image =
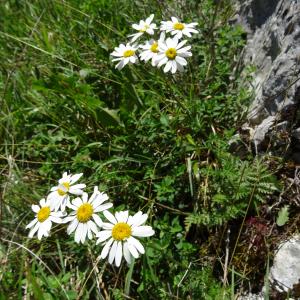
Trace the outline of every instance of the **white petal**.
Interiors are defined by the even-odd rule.
[[[179,23],[178,19],[175,17],[171,17],[172,22],[175,23]]]
[[[77,220],[76,216],[74,215],[72,216],[67,216],[67,217],[63,219],[63,223],[65,223],[72,222],[75,218]]]
[[[94,209],[95,214],[96,212],[100,212],[108,209],[112,207],[114,205],[111,203],[105,203],[107,204],[100,205]]]
[[[153,35],[154,33],[154,32],[153,28],[149,27],[146,31],[149,35]]]
[[[99,191],[98,187],[96,186],[94,186],[94,190],[92,195],[89,200],[90,204],[91,203],[96,199],[100,192]]]
[[[92,216],[94,220],[99,227],[102,227],[103,223],[101,219],[98,215],[94,214]]]
[[[35,225],[38,221],[38,219],[36,218],[30,222],[26,227],[26,229],[33,227],[33,225]]]
[[[46,236],[46,233],[49,234],[52,226],[52,223],[50,219],[48,219],[43,223],[44,225],[44,232]]]
[[[38,221],[35,225],[30,231],[28,236],[30,237],[28,238],[32,238],[33,236],[39,228],[41,223],[39,222]]]
[[[196,33],[200,32],[199,31],[193,28],[187,28],[186,30],[189,32]]]
[[[134,258],[138,258],[139,256],[138,252],[134,245],[129,243],[128,244],[128,248],[130,252]]]
[[[169,38],[167,39],[166,40],[166,44],[168,48],[174,48],[174,43],[173,39]]]
[[[58,211],[52,211],[50,214],[50,216],[59,217],[59,218],[64,217],[68,214],[66,212]]]
[[[88,226],[85,222],[82,227],[81,238],[81,243],[84,243],[86,238],[88,227]]]
[[[168,48],[165,42],[163,42],[159,41],[158,43],[158,47],[159,51],[163,53],[164,55],[164,53]]]
[[[68,178],[68,180],[71,176],[71,174],[68,175],[68,172],[64,172],[61,180]]]
[[[72,184],[79,180],[79,178],[84,174],[82,173],[78,173],[80,174],[76,174],[72,176],[71,176],[70,180],[70,184]]]
[[[111,237],[112,232],[110,231],[112,230],[103,230],[105,231],[101,231],[96,234],[97,238],[98,236],[97,244],[106,240],[110,237]]]
[[[67,228],[67,232],[69,235],[77,228],[78,224],[78,222],[76,218],[74,219],[73,220]]]
[[[178,50],[177,51],[178,54],[181,54],[186,52],[191,49],[191,46],[187,46]]]
[[[109,199],[108,195],[105,193],[96,193],[98,194],[94,196],[96,197],[92,200],[90,201],[93,203],[94,207],[96,207]]]
[[[183,34],[182,35],[182,31],[176,31],[178,30],[174,31],[170,34],[175,34],[174,38],[177,38],[179,41],[181,39]]]
[[[136,61],[136,57],[134,56],[130,56],[132,57],[129,57],[130,62],[134,64]]]
[[[146,214],[141,214],[143,215],[138,215],[140,216],[135,218],[137,219],[135,219],[133,224],[131,225],[134,227],[139,226],[145,223],[148,217],[148,215]]]
[[[66,185],[61,184],[58,186],[58,190],[59,189],[65,192],[65,193],[69,190],[64,186]]]
[[[88,201],[88,194],[84,192],[81,197],[83,202],[83,203],[87,203]]]
[[[86,186],[86,184],[75,184],[77,185],[72,185],[71,188],[74,189],[84,189]]]
[[[151,63],[154,68],[157,64],[156,58],[155,54],[152,58],[152,59]]]
[[[117,245],[116,253],[115,258],[115,263],[117,267],[119,267],[122,259],[122,242],[119,241]]]
[[[127,243],[134,245],[135,248],[142,254],[146,253],[145,252],[145,250],[143,246],[140,242],[140,241],[136,239],[133,237],[129,237],[127,241],[129,242]]]
[[[40,208],[38,205],[32,205],[31,207],[34,212],[37,213],[39,212]]]
[[[120,61],[124,59],[123,57],[123,53],[122,56],[122,57],[114,59],[112,59],[112,62]]]
[[[172,63],[172,70],[171,71],[173,75],[177,70],[177,64],[175,60],[173,60]]]
[[[70,198],[69,195],[65,195],[61,202],[60,208],[61,206],[61,211],[64,212],[65,210],[65,208],[69,203]],[[57,210],[57,207],[56,208]]]
[[[184,40],[180,42],[179,43],[176,48],[176,50],[180,49],[182,47],[186,44],[187,40]]]
[[[96,225],[93,221],[89,220],[87,223],[89,229],[96,234],[98,233],[98,230]]]
[[[75,234],[75,242],[80,243],[82,233],[83,229],[83,223],[79,223],[76,229]]]
[[[46,202],[44,198],[42,199],[41,199],[39,203],[41,207],[42,207],[46,206]]]
[[[105,245],[102,250],[101,255],[100,255],[102,259],[105,259],[108,254],[110,247],[114,240],[113,239],[112,237]]]
[[[188,37],[191,37],[191,35],[187,29],[185,29],[181,32]]]
[[[50,214],[49,219],[49,220],[55,223],[62,223],[62,219],[58,217],[54,216],[51,216]]]
[[[38,238],[40,241],[43,236],[45,231],[45,227],[42,225],[41,225],[38,230]]]
[[[151,226],[138,226],[140,227],[136,227],[132,228],[132,235],[135,236],[142,237],[146,237],[154,235],[155,232],[154,231]]]
[[[115,67],[116,69],[120,70],[125,66],[123,58]]]
[[[102,223],[102,227],[103,229],[107,229],[111,230],[114,226],[113,224],[109,223],[102,222],[104,223]]]
[[[163,58],[163,59],[158,62],[157,67],[160,67],[168,62],[168,58],[166,57]]]
[[[179,72],[183,72],[184,70],[184,68],[181,64],[177,63],[177,68]]]
[[[131,42],[135,42],[139,37],[143,35],[143,32],[138,32],[140,33],[137,33],[132,37]]]
[[[90,228],[89,227],[87,232],[88,236],[88,239],[92,239],[93,237],[92,232]]]
[[[117,243],[119,242],[115,241],[114,242],[112,245],[111,250],[110,248],[109,258],[108,260],[110,264],[112,264],[115,258],[117,247]]]
[[[132,24],[132,28],[136,30],[140,30],[140,26],[137,24]]]
[[[70,193],[74,195],[83,195],[84,192],[80,189],[75,189],[72,187],[70,187],[69,192]]]
[[[145,23],[149,25],[150,25],[154,17],[154,14],[152,14],[146,19]]]
[[[83,200],[82,202],[81,198],[78,197],[76,198],[72,201],[72,203],[76,208],[78,208],[83,204]]]
[[[119,223],[126,223],[128,218],[128,211],[120,211],[122,212],[117,212],[115,215],[116,218]]]
[[[132,225],[138,222],[143,214],[142,211],[138,211],[135,215],[129,217],[128,220],[128,225]]]
[[[166,74],[171,68],[172,66],[172,61],[168,61],[165,66],[163,70]]]
[[[176,58],[176,62],[183,66],[187,65],[187,61],[182,57],[178,56]]]
[[[124,257],[128,264],[132,263],[131,262],[131,256],[130,252],[128,248],[128,244],[126,241],[123,246],[123,251]]]
[[[117,57],[123,57],[123,54],[124,53],[115,51],[110,54],[111,55]]]
[[[117,221],[113,215],[108,211],[107,210],[103,212],[104,215],[107,219],[108,220],[112,223],[115,224],[117,223]]]

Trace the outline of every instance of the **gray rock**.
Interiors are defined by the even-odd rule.
[[[286,291],[286,292],[290,289],[292,289],[294,284],[298,284],[300,279],[300,236],[298,235],[283,243],[279,247],[277,252],[275,255],[273,265],[270,270],[270,280],[278,291]]]
[[[298,128],[292,131],[292,135],[295,139],[300,141],[300,128]]]
[[[237,300],[264,300],[264,296],[261,294],[256,294],[248,293],[250,294],[243,295],[238,297]]]
[[[253,136],[254,141],[259,150],[263,150],[263,145],[269,136],[269,133],[273,131],[272,137],[274,138],[274,129],[279,132],[282,130],[291,130],[300,121],[295,119],[300,102],[300,0],[237,0],[238,12],[236,18],[237,22],[243,25],[248,34],[248,38],[244,56],[244,65],[254,65],[256,69],[254,80],[252,84],[254,88],[255,98],[249,110],[247,126],[252,127],[255,133]],[[286,122],[284,128],[281,127],[273,128],[275,118],[277,123]]]

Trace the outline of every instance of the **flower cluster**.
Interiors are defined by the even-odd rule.
[[[162,21],[159,29],[160,33],[158,38],[147,40],[142,44],[136,44],[135,42],[142,37],[154,37],[157,26],[153,21],[154,16],[152,13],[146,20],[142,20],[137,24],[133,24],[132,26],[137,32],[130,35],[131,41],[125,45],[121,44],[110,54],[115,58],[111,61],[118,62],[115,67],[120,71],[126,64],[134,64],[138,62],[138,60],[146,62],[151,61],[152,66],[160,68],[158,67],[164,66],[163,72],[171,72],[174,74],[177,70],[182,72],[187,64],[186,58],[193,56],[190,51],[191,47],[186,45],[187,40],[180,40],[185,36],[190,38],[193,33],[199,33],[194,27],[198,24],[196,23],[183,23],[175,17],[172,17],[170,21]],[[166,37],[169,33],[170,37]]]
[[[139,211],[131,217],[128,211],[124,211],[116,212],[114,215],[108,211],[113,205],[109,200],[108,194],[99,191],[97,186],[94,187],[93,193],[90,197],[83,191],[86,186],[85,184],[75,184],[81,178],[82,174],[73,174],[64,173],[57,186],[51,188],[51,192],[46,199],[41,199],[38,205],[32,205],[32,209],[36,216],[25,228],[30,229],[29,236],[31,239],[37,232],[38,240],[44,236],[48,237],[53,223],[63,223],[68,224],[67,232],[70,236],[73,232],[76,243],[84,243],[87,238],[90,239],[97,238],[97,244],[101,244],[103,247],[100,257],[104,259],[108,256],[109,264],[115,262],[115,266],[120,266],[123,255],[128,264],[132,261],[132,257],[137,258],[145,252],[143,245],[136,237],[148,237],[154,234],[152,227],[143,225],[149,216]],[[108,222],[103,222],[98,213],[102,213]],[[77,197],[71,201],[71,196]]]

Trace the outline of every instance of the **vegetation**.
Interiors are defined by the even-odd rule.
[[[244,120],[250,96],[242,86],[247,76],[240,77],[239,56],[244,44],[243,31],[227,22],[233,13],[230,1],[184,1],[56,0],[15,1],[10,0],[1,6],[0,26],[1,146],[1,183],[2,191],[0,211],[1,226],[0,245],[0,299],[230,299],[246,276],[238,265],[237,246],[247,215],[258,215],[258,207],[278,190],[278,183],[263,158],[254,158],[250,152],[242,159],[231,152],[230,141]],[[65,170],[74,173],[83,172],[89,187],[96,185],[110,196],[117,210],[129,207],[133,212],[141,209],[148,214],[156,235],[145,242],[146,253],[129,268],[124,261],[119,269],[98,259],[101,249],[91,240],[80,246],[59,227],[55,227],[50,237],[42,240],[28,239],[25,227],[32,218],[31,205],[46,196],[50,186],[54,186]],[[146,64],[126,66],[122,71],[116,70],[109,54],[131,33],[130,25],[146,17],[153,12],[158,19],[167,19],[174,15],[188,22],[198,22],[199,33],[190,40],[193,53],[186,72],[172,75]],[[225,236],[230,224],[238,224],[233,238],[227,244]],[[230,246],[230,256],[225,254]]]

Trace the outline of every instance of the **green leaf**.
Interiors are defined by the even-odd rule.
[[[104,126],[111,126],[115,127],[117,126],[121,126],[120,120],[118,116],[118,110],[114,110],[106,108],[98,107],[96,110],[96,116],[98,121]]]
[[[128,271],[126,275],[125,282],[125,286],[124,291],[125,295],[129,296],[130,291],[130,287],[133,271],[134,266],[135,262],[134,258],[131,263]]]
[[[287,205],[285,205],[279,212],[276,220],[276,224],[279,226],[283,226],[284,225],[288,222],[289,218],[289,206]]]
[[[34,297],[34,299],[43,300],[44,300],[43,292],[38,283],[35,276],[32,273],[30,268],[28,266],[27,271],[27,278],[28,282],[32,284],[32,289]]]

